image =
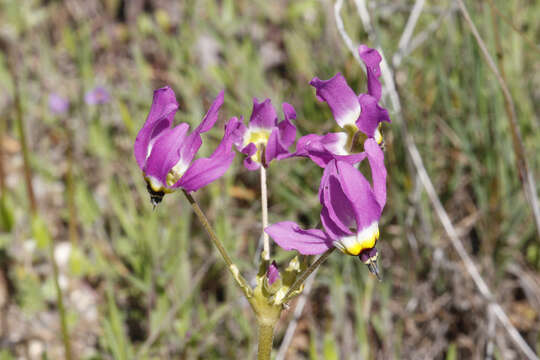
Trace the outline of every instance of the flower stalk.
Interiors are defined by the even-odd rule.
[[[258,347],[257,360],[267,360],[271,359],[271,353],[273,345],[274,328],[275,324],[269,324],[259,321],[258,326]]]
[[[268,207],[267,186],[267,182],[266,169],[263,165],[260,168],[261,198],[262,218],[263,249],[262,255],[263,260],[270,260],[270,245],[269,236],[264,230],[268,225]]]
[[[329,257],[336,248],[332,247],[325,252],[303,272],[293,284],[287,293],[286,298],[288,297],[296,291],[298,291],[303,284],[312,273]]]
[[[239,286],[248,300],[253,296],[253,291],[245,279],[240,273],[238,267],[233,262],[226,249],[213,230],[206,216],[196,201],[190,193],[182,189],[182,191],[190,204],[201,224],[206,231],[211,240],[218,250],[223,259],[227,265],[229,270]]]

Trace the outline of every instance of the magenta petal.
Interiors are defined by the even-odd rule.
[[[360,116],[356,124],[359,129],[369,137],[374,137],[375,130],[376,130],[380,122],[391,122],[388,113],[388,111],[380,106],[377,99],[370,95],[364,94],[360,94],[359,98],[359,102],[361,105],[362,111]]]
[[[244,160],[244,165],[247,169],[251,171],[258,170],[260,167],[260,163],[252,160],[251,156],[255,154],[257,152],[257,148],[255,144],[251,143],[250,143],[242,149],[241,152],[247,156]]]
[[[296,113],[294,109],[291,105],[287,103],[283,103],[282,106],[285,119],[278,124],[278,126],[280,133],[280,140],[283,145],[287,147],[291,146],[294,142],[296,137],[296,127],[292,124],[291,120],[296,119]]]
[[[238,119],[231,117],[225,128],[225,134],[221,142],[211,156],[207,158],[202,158],[195,160],[180,179],[173,187],[181,187],[188,192],[195,191],[207,185],[222,176],[230,166],[234,158],[234,153],[232,150],[232,135],[237,127]]]
[[[214,125],[218,118],[219,111],[224,102],[224,90],[222,90],[214,100],[208,111],[203,119],[201,123],[195,130],[195,132],[202,133],[209,131]]]
[[[323,207],[321,211],[320,218],[322,224],[325,232],[333,241],[338,241],[345,236],[349,236],[353,233],[350,231],[345,231],[339,226],[335,222],[330,216],[328,209],[329,208]]]
[[[272,160],[276,158],[280,154],[284,154],[288,153],[287,148],[283,147],[279,140],[279,130],[276,126],[272,131],[267,142],[265,150],[265,165],[268,166]]]
[[[187,123],[181,123],[175,127],[164,130],[154,142],[150,155],[147,159],[143,170],[146,176],[149,176],[160,182],[162,186],[166,186],[166,178],[169,171],[177,164],[180,159],[179,149],[184,141],[189,127]]]
[[[214,125],[218,118],[220,108],[224,101],[224,91],[221,91],[213,102],[210,108],[200,124],[186,139],[181,149],[181,156],[184,161],[188,163],[192,161],[192,160],[202,144],[202,140],[200,134],[209,131]]]
[[[352,89],[350,88],[345,79],[339,72],[332,78],[328,80],[321,80],[316,77],[311,80],[310,84],[316,88],[316,94],[319,99],[326,101],[329,106],[338,125],[342,127],[346,125],[354,125],[360,115],[361,109],[356,95]]]
[[[384,165],[384,153],[374,139],[367,139],[364,144],[364,148],[371,168],[372,176],[373,188],[376,199],[381,209],[383,209],[385,205],[386,201],[386,183],[387,171]]]
[[[369,183],[362,174],[361,172],[351,165],[344,162],[337,162],[336,165],[339,175],[339,182],[344,193],[347,198],[354,207],[354,215],[356,219],[357,229],[359,231],[364,228],[379,220],[382,210]]]
[[[258,170],[259,169],[261,165],[259,162],[255,161],[254,161],[249,157],[248,157],[244,159],[243,163],[247,170],[252,171]]]
[[[249,123],[249,128],[263,128],[269,130],[275,126],[277,122],[277,115],[275,110],[271,103],[271,99],[267,99],[260,103],[258,101],[255,97],[253,100],[253,108]]]
[[[251,143],[250,143],[240,151],[248,157],[250,157],[253,155],[257,152],[257,148],[255,144]]]
[[[322,230],[314,229],[303,230],[296,223],[289,221],[285,221],[271,225],[265,228],[265,232],[282,248],[285,250],[295,250],[304,255],[313,255],[320,254],[333,247],[332,242]]]
[[[276,126],[272,131],[267,142],[265,152],[265,156],[266,166],[268,166],[272,160],[276,159],[280,160],[281,159],[287,158],[291,156],[287,146],[283,143],[280,136],[281,134],[278,128]]]
[[[297,143],[297,150],[292,156],[308,157],[320,167],[325,168],[330,161],[335,160],[344,161],[351,164],[357,163],[363,160],[367,156],[363,153],[348,153],[344,147],[344,137],[348,136],[344,133],[329,133],[324,135],[309,134],[300,138]]]
[[[380,55],[377,50],[369,48],[365,45],[360,45],[358,49],[359,55],[365,64],[367,72],[367,80],[368,94],[372,96],[378,100],[380,100],[381,96],[381,91],[382,87],[379,78],[381,76],[380,63],[382,59]]]
[[[335,233],[352,234],[351,229],[356,227],[355,209],[354,205],[342,188],[338,178],[333,174],[331,174],[324,178],[325,183],[321,183],[322,193],[320,196],[321,200],[326,217],[321,216],[321,220],[325,228],[336,228],[331,232]],[[325,170],[325,173],[331,165],[329,164]],[[328,224],[330,220],[333,224]]]
[[[163,131],[171,126],[174,116],[178,108],[178,104],[173,91],[170,87],[164,87],[154,91],[153,102],[145,123],[137,135],[134,146],[134,154],[137,162],[140,168],[143,169],[147,158],[149,155],[149,147],[151,144],[161,133]]]
[[[236,129],[232,135],[233,143],[237,148],[240,152],[242,148],[244,140],[244,136],[247,130],[247,128],[243,123],[243,118],[241,118],[236,128]]]

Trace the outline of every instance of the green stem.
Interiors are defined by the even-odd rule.
[[[274,323],[266,323],[260,321],[258,325],[258,351],[257,360],[271,360],[271,354],[273,346]]]
[[[182,190],[192,207],[201,224],[218,250],[227,265],[229,270],[240,287],[248,300],[253,296],[253,291],[245,279],[240,273],[237,267],[231,259],[227,251],[213,230],[206,216],[194,198],[186,190]]]
[[[333,246],[320,256],[315,262],[311,264],[309,268],[305,270],[297,280],[293,284],[287,293],[285,299],[289,296],[295,291],[299,289],[300,287],[305,281],[313,272],[316,269],[326,260],[335,249]]]
[[[63,301],[62,291],[58,280],[59,276],[58,266],[55,259],[54,254],[54,242],[49,238],[49,248],[50,258],[53,270],[53,276],[56,293],[57,300],[57,304],[59,312],[61,323],[61,330],[65,353],[65,360],[71,360],[72,356],[70,340],[68,328],[67,319],[66,313]]]
[[[75,199],[74,165],[74,148],[72,138],[72,133],[69,127],[66,135],[67,145],[66,155],[68,164],[66,176],[67,198],[69,216],[68,221],[68,228],[69,238],[72,246],[76,246],[78,241],[77,224],[77,213]]]
[[[14,100],[16,116],[16,120],[20,139],[23,156],[24,173],[26,186],[32,213],[37,213],[37,205],[33,189],[30,165],[30,158],[26,138],[23,117],[23,112],[20,95],[19,83],[15,65],[14,63],[13,54],[8,60],[9,71],[11,72],[14,90]]]

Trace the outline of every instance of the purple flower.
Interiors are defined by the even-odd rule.
[[[237,118],[231,118],[225,126],[225,134],[221,142],[210,157],[193,160],[202,143],[200,134],[209,131],[214,125],[217,120],[219,110],[224,100],[224,91],[220,92],[200,124],[195,130],[188,134],[189,126],[186,122],[172,127],[173,118],[179,106],[172,88],[165,87],[154,91],[153,102],[146,121],[136,138],[134,146],[135,157],[147,183],[153,205],[160,202],[165,193],[169,193],[179,188],[183,189],[189,192],[198,190],[208,184],[222,176],[230,165],[234,157],[232,149],[233,135],[240,123]]]
[[[376,242],[379,237],[379,229],[378,224],[381,214],[386,202],[386,179],[387,173],[384,164],[384,154],[374,139],[369,139],[364,143],[365,155],[369,162],[372,174],[372,184],[352,165],[346,162],[333,159],[329,162],[324,171],[319,190],[319,196],[322,207],[320,218],[324,229],[311,229],[305,230],[295,223],[290,221],[281,222],[268,226],[265,230],[279,246],[286,250],[295,250],[305,255],[311,255],[320,254],[332,247],[336,247],[344,253],[356,256],[360,256],[361,260],[369,266],[371,271],[377,275],[376,261],[377,257]]]
[[[368,92],[357,95],[349,86],[343,76],[339,73],[329,80],[321,80],[316,77],[309,83],[316,88],[316,95],[319,100],[327,102],[337,123],[345,131],[338,133],[329,134],[322,136],[310,134],[299,139],[295,155],[309,157],[320,166],[324,167],[333,159],[344,161],[352,164],[361,160],[365,157],[356,154],[359,146],[367,138],[374,138],[378,144],[382,143],[382,135],[379,129],[381,121],[390,122],[388,112],[378,104],[381,96],[381,86],[379,79],[381,74],[379,64],[381,60],[380,53],[362,44],[359,48],[359,53],[367,68],[367,84]]]
[[[257,170],[261,164],[266,168],[274,158],[278,160],[291,156],[288,148],[294,143],[296,135],[296,128],[290,121],[296,119],[296,113],[292,105],[285,103],[282,104],[284,116],[284,120],[278,123],[278,118],[269,98],[260,103],[255,97],[251,116],[247,127],[241,123],[235,133],[235,143],[239,150],[247,156],[244,162],[245,167],[250,170]]]
[[[87,105],[98,105],[108,103],[110,100],[110,94],[104,87],[98,86],[91,90],[86,93],[84,99]]]
[[[48,99],[48,103],[50,111],[58,115],[64,114],[68,111],[69,107],[69,100],[60,96],[59,94],[55,93],[50,93]]]

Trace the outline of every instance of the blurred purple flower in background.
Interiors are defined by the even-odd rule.
[[[221,142],[210,157],[192,160],[202,144],[201,134],[210,130],[218,119],[218,112],[224,101],[224,91],[220,92],[200,124],[194,131],[188,134],[189,127],[188,123],[181,123],[176,126],[172,126],[173,118],[179,106],[172,88],[165,87],[154,91],[153,103],[145,123],[137,135],[134,146],[135,157],[147,183],[152,203],[157,205],[165,194],[181,188],[189,192],[197,190],[222,176],[229,167],[234,157],[233,145],[233,133],[237,130],[240,123],[237,118],[231,118],[225,126],[225,134]]]
[[[69,100],[63,97],[56,93],[50,93],[48,97],[48,105],[51,112],[58,115],[64,114],[68,111],[69,107]]]
[[[235,144],[239,150],[247,156],[243,163],[248,170],[257,170],[262,165],[266,168],[272,160],[277,159],[278,160],[290,156],[289,147],[293,144],[296,137],[296,128],[290,121],[296,119],[296,113],[292,105],[283,102],[282,107],[285,119],[278,123],[278,118],[269,98],[260,103],[255,97],[252,112],[247,128],[242,122],[235,134]]]
[[[87,105],[99,105],[107,103],[110,101],[110,95],[106,88],[105,88],[101,86],[97,86],[91,90],[86,93],[84,99]]]
[[[364,145],[365,151],[372,173],[372,184],[353,166],[346,162],[333,160],[329,162],[324,171],[319,190],[319,196],[322,207],[320,218],[324,230],[314,229],[304,230],[296,223],[289,221],[277,223],[269,226],[265,230],[279,246],[286,250],[295,250],[305,255],[313,255],[322,253],[334,246],[346,254],[358,256],[368,265],[371,272],[378,276],[378,270],[376,266],[377,252],[375,246],[379,236],[378,222],[386,202],[386,179],[387,173],[384,164],[384,154],[374,139],[367,139]]]

